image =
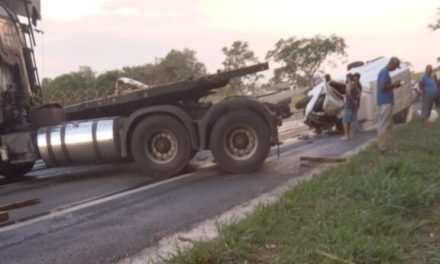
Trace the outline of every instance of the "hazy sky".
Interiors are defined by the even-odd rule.
[[[50,77],[76,70],[81,65],[88,65],[98,72],[142,64],[153,61],[157,57],[163,57],[172,49],[190,48],[196,51],[198,59],[206,64],[210,72],[222,67],[223,55],[220,51],[222,47],[231,45],[234,40],[248,41],[251,48],[261,60],[280,38],[297,37],[309,37],[317,34],[326,35],[334,34],[344,37],[348,46],[348,61],[367,60],[380,56],[396,55],[413,64],[415,70],[422,70],[427,63],[436,64],[436,59],[440,54],[440,31],[432,32],[426,26],[436,19],[436,10],[440,5],[440,1],[428,0],[370,0],[366,1],[326,0],[308,0],[304,1],[288,0],[164,0],[160,1],[138,0],[42,0],[42,13],[43,19],[39,26],[46,33],[37,35],[37,53],[41,76]]]

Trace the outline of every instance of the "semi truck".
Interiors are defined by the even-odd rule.
[[[65,106],[56,103],[44,102],[33,50],[35,44],[33,33],[37,22],[40,18],[40,0],[0,0],[0,174],[8,178],[17,178],[30,171],[37,160],[42,159],[47,166],[64,166],[115,162],[122,161],[134,161],[148,176],[167,177],[177,174],[183,170],[191,158],[200,150],[211,150],[216,163],[222,170],[232,173],[244,173],[254,171],[261,167],[269,153],[271,146],[278,144],[278,135],[277,126],[280,122],[279,118],[262,103],[249,97],[235,97],[227,98],[215,104],[203,104],[201,99],[226,86],[231,79],[254,73],[268,69],[268,63],[263,63],[209,75],[196,79],[191,79],[139,89],[128,93],[113,95]]]

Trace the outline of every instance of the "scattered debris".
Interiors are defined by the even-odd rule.
[[[310,139],[309,135],[307,134],[302,135],[298,136],[298,139],[301,140],[306,140]]]
[[[324,162],[342,162],[346,161],[346,158],[336,157],[329,157],[311,156],[301,156],[300,159],[302,161],[307,161]]]
[[[179,236],[178,239],[183,242],[191,242],[192,243],[196,241],[194,239],[181,236]]]
[[[301,165],[299,166],[304,167],[310,167],[311,166],[310,163],[303,163],[305,162],[299,164]]]
[[[9,219],[9,215],[8,212],[1,212],[0,210],[0,222],[4,222],[8,220]]]
[[[205,161],[209,158],[209,154],[205,152],[199,152],[195,155],[195,159],[198,161]]]
[[[31,206],[40,203],[40,199],[29,199],[31,200],[26,200],[18,202],[8,204],[4,205],[0,205],[0,211],[7,211],[17,209],[24,207]]]

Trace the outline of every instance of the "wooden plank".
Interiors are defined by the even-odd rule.
[[[313,156],[301,156],[300,159],[302,161],[307,161],[324,162],[342,162],[346,161],[346,158],[336,157],[331,157]]]
[[[1,212],[0,210],[0,222],[4,222],[8,220],[9,219],[9,215],[8,212]]]
[[[31,200],[26,200],[18,202],[10,203],[11,204],[0,205],[0,211],[8,211],[20,208],[34,205],[40,203],[40,199],[29,199]]]

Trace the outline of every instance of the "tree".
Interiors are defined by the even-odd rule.
[[[225,58],[222,63],[225,70],[231,70],[246,66],[250,64],[254,64],[258,62],[258,59],[250,48],[247,42],[238,41],[234,41],[230,47],[223,47],[222,51],[225,56]],[[251,74],[241,78],[237,78],[233,79],[223,91],[224,96],[239,95],[246,93],[246,92],[255,93],[258,85],[258,80],[263,76],[260,74]]]
[[[124,76],[140,81],[149,85],[153,85],[200,77],[206,74],[207,70],[205,65],[197,59],[195,50],[185,49],[182,51],[172,49],[164,58],[156,58],[154,63],[150,63],[139,66],[129,67],[124,67],[123,70]]]
[[[266,59],[272,59],[281,65],[274,70],[273,82],[287,82],[292,85],[302,87],[310,87],[314,76],[326,60],[333,68],[337,65],[336,61],[341,59],[346,56],[345,48],[347,47],[344,39],[335,35],[328,37],[318,35],[311,38],[303,38],[301,39],[294,37],[285,40],[281,39],[276,43],[275,48],[267,53]]]
[[[171,50],[163,59],[159,59],[158,70],[170,81],[175,81],[179,80],[193,78],[197,78],[206,75],[207,70],[205,65],[196,58],[196,53],[194,50],[186,49],[186,47],[183,51]]]
[[[62,103],[60,104],[65,105],[83,101],[89,99],[93,99],[100,95],[95,89],[95,81],[96,79],[95,74],[92,69],[88,66],[80,66],[78,71],[73,72],[61,75],[57,77],[52,80],[47,78],[43,79],[42,86],[43,94],[46,101]]]
[[[427,26],[430,28],[434,31],[440,29],[440,17],[436,19],[438,20],[437,21]],[[440,8],[438,8],[437,11],[438,16],[440,16]]]
[[[136,80],[150,85],[154,84],[156,79],[158,78],[157,75],[154,70],[156,66],[151,63],[150,63],[138,66],[127,66],[122,68],[122,73],[123,77],[126,77],[131,78]]]
[[[110,70],[112,71],[107,71],[97,76],[95,82],[95,87],[98,91],[102,91],[102,93],[106,93],[105,92],[109,93],[113,92],[113,90],[115,86],[116,81],[120,78],[124,76],[124,75],[123,71],[119,70]]]
[[[78,70],[70,73],[61,75],[53,79],[44,78],[43,82],[43,91],[46,101],[55,101],[65,105],[106,96],[113,94],[116,82],[118,78],[125,77],[131,78],[151,86],[176,81],[200,77],[207,74],[205,65],[196,58],[196,52],[189,49],[185,49],[182,51],[172,50],[163,58],[158,58],[152,63],[148,63],[140,66],[124,67],[120,70],[107,71],[97,76],[90,66],[80,66]]]

